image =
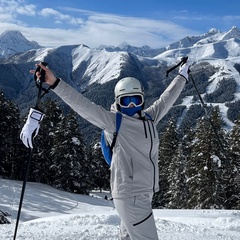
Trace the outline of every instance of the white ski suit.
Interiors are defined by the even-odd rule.
[[[111,186],[112,196],[114,200],[115,206],[120,216],[123,221],[122,226],[122,239],[130,239],[134,240],[149,239],[157,239],[156,229],[151,228],[153,218],[151,206],[152,195],[159,190],[158,157],[158,151],[159,139],[156,127],[159,122],[172,106],[178,97],[186,82],[184,77],[177,75],[168,87],[154,103],[142,112],[142,119],[137,113],[132,117],[123,114],[122,120],[116,143],[113,152],[111,167]],[[92,102],[67,84],[62,79],[53,91],[74,110],[82,117],[91,123],[100,128],[105,130],[107,139],[111,140],[115,131],[116,109],[114,103],[110,112]],[[141,209],[141,202],[143,204],[142,209],[146,211],[133,212],[133,205],[140,204],[137,209]],[[123,238],[126,225],[127,231],[131,238]],[[146,113],[151,116],[151,120],[144,114]],[[126,202],[130,208],[126,211]],[[129,214],[125,214],[128,210]],[[153,233],[149,233],[151,230]]]

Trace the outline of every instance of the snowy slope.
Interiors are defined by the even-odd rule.
[[[240,63],[240,30],[234,27],[229,31],[224,34],[214,29],[201,36],[195,37],[187,37],[167,47],[168,50],[158,55],[154,59],[161,61],[166,61],[169,66],[176,64],[176,59],[180,59],[184,56],[188,56],[191,63],[191,67],[193,70],[195,66],[202,62],[207,62],[217,70],[208,80],[208,85],[205,92],[202,96],[203,98],[205,94],[214,93],[219,87],[219,82],[225,79],[234,79],[236,83],[236,90],[234,94],[234,98],[232,102],[240,100],[240,82],[239,73],[234,65]],[[212,103],[210,102],[205,105],[212,106],[219,106],[221,114],[226,125],[226,129],[231,129],[234,124],[227,118],[227,113],[228,109],[225,104],[227,102],[219,103]],[[191,96],[186,96],[181,105],[187,106],[187,108],[178,119],[178,126],[180,123],[190,106],[194,104],[199,104],[200,100],[194,101],[187,101],[188,105],[185,105],[185,100],[193,97]],[[203,73],[205,70],[203,67],[202,69]]]
[[[17,240],[89,240],[114,240],[118,239],[119,228],[120,220],[114,207],[113,202],[102,198],[109,193],[92,193],[92,196],[86,196],[64,192],[42,184],[34,183],[27,183],[26,191],[17,236]],[[239,239],[240,233],[240,211],[220,210],[160,210],[154,209],[154,213],[158,234],[160,240],[235,240]],[[11,224],[0,225],[0,232],[1,240],[9,240],[13,238],[22,182],[0,179],[0,209],[12,213]]]
[[[224,60],[233,59],[238,62],[240,60],[235,58],[240,57],[240,30],[234,26],[232,29],[225,33],[222,33],[215,29],[210,30],[209,32],[203,35],[195,37],[187,37],[179,41],[168,46],[164,52],[156,56],[155,59],[164,60],[168,61],[170,63],[174,62],[178,58],[184,56],[188,56],[192,62],[197,62],[205,60],[210,61],[216,59],[220,59]]]
[[[108,52],[105,50],[97,50],[91,49],[83,45],[78,46],[80,47],[75,48],[72,52],[72,59],[73,68],[72,70],[73,72],[78,69],[79,65],[84,62],[87,62],[88,66],[83,76],[83,78],[88,77],[90,78],[89,84],[91,84],[95,82],[102,84],[113,79],[117,79],[120,75],[122,62],[124,61],[124,55],[128,55],[127,54],[126,52]]]
[[[83,44],[79,44],[81,45],[74,47],[70,54],[66,49],[66,55],[71,55],[71,64],[72,68],[70,70],[73,75],[78,74],[79,70],[81,72],[80,79],[88,79],[88,85],[95,83],[103,84],[114,79],[117,79],[120,75],[122,69],[122,65],[123,65],[127,56],[127,52],[109,52],[104,49],[102,50],[91,49]],[[36,51],[34,55],[29,61],[39,62],[45,60],[52,51],[58,52],[58,48],[54,49],[55,48],[44,48]]]

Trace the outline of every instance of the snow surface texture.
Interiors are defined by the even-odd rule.
[[[35,183],[27,183],[17,236],[17,240],[110,240],[118,240],[120,220],[114,207],[112,201],[104,199],[106,195],[109,197],[109,193],[92,193],[91,196],[86,196],[60,191],[46,185]],[[222,210],[166,210],[154,209],[154,213],[158,234],[160,240],[235,240],[240,239],[240,211]],[[0,225],[0,240],[9,240],[13,238],[17,213],[21,190],[22,182],[6,180],[0,178],[0,209],[9,212],[12,216],[10,220],[12,224],[6,224]]]

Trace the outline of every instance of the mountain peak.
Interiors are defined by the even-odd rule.
[[[205,38],[219,35],[220,33],[221,35],[221,31],[215,28],[211,28],[209,31],[202,35],[200,36],[203,38]]]
[[[1,40],[3,38],[15,37],[18,36],[20,38],[25,38],[20,31],[16,30],[7,30],[3,32],[0,36]]]
[[[4,57],[15,54],[16,53],[28,51],[28,50],[41,48],[41,47],[38,43],[34,41],[30,41],[26,39],[20,31],[16,30],[7,30],[0,35],[0,56]]]
[[[240,39],[240,30],[235,26],[233,26],[227,33],[223,35],[222,40],[227,40],[232,38],[239,39]]]
[[[118,48],[123,49],[129,46],[130,46],[130,44],[124,41],[125,42],[123,42],[117,46]]]

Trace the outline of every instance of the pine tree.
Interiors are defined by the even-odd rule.
[[[57,126],[53,141],[55,142],[52,148],[51,153],[53,159],[53,163],[50,168],[55,180],[53,183],[54,186],[65,190],[71,192],[86,194],[89,192],[89,164],[86,158],[86,150],[82,135],[81,135],[77,121],[76,114],[70,111],[70,113],[63,117],[61,121]]]
[[[51,184],[55,178],[51,173],[50,168],[52,164],[51,148],[55,146],[53,140],[56,129],[58,124],[61,120],[63,114],[61,110],[55,101],[48,99],[42,104],[42,108],[45,115],[40,125],[39,135],[34,139],[34,150],[30,167],[29,176],[30,180],[48,184]]]
[[[227,172],[229,177],[226,179],[228,179],[228,183],[226,185],[226,197],[227,195],[226,204],[226,208],[231,209],[240,209],[240,146],[240,117],[236,122],[235,120],[235,125],[229,135],[229,150],[228,155],[229,159],[227,160],[231,160],[231,172],[229,171]]]
[[[159,183],[161,191],[155,194],[153,201],[153,206],[156,208],[163,207],[167,207],[172,198],[172,194],[170,190],[170,184],[176,180],[174,177],[174,170],[173,159],[176,153],[177,149],[178,139],[177,141],[176,125],[172,119],[170,119],[167,125],[165,130],[162,135],[160,139],[159,152]]]
[[[11,164],[11,178],[14,179],[23,179],[24,169],[25,166],[23,164],[26,159],[27,159],[26,155],[29,151],[25,147],[21,141],[20,138],[20,112],[17,106],[11,100],[9,103],[9,107],[11,114],[9,117],[10,124],[8,136],[9,140],[9,144],[8,151],[9,160],[8,160]]]
[[[213,162],[215,176],[216,178],[215,193],[214,198],[215,196],[215,203],[214,201],[215,206],[221,208],[225,208],[226,192],[225,190],[226,186],[224,174],[229,167],[231,168],[230,161],[232,160],[228,159],[227,148],[228,144],[226,134],[226,132],[223,127],[224,126],[224,122],[221,116],[220,110],[219,106],[215,106],[217,107],[214,107],[211,115],[211,119],[213,123],[213,126],[211,126],[212,130],[212,144],[213,152],[211,158]]]
[[[94,142],[91,146],[91,156],[88,156],[88,158],[91,163],[91,172],[93,173],[91,177],[91,178],[93,181],[94,187],[100,190],[100,191],[105,190],[109,190],[110,188],[110,171],[109,167],[104,158],[101,149],[100,142],[98,141],[94,141]]]
[[[185,165],[183,161],[184,160],[182,157],[182,152],[180,148],[178,148],[176,152],[176,157],[174,154],[172,161],[170,174],[171,180],[169,183],[169,191],[170,193],[169,202],[167,206],[169,208],[177,209],[181,209],[183,207],[186,200],[186,183],[185,174],[184,169],[185,171]]]
[[[2,91],[0,91],[0,134],[1,135],[0,142],[0,174],[2,174],[12,178],[15,178],[17,174],[16,171],[20,171],[17,167],[17,163],[20,163],[21,156],[19,148],[20,140],[19,141],[20,119],[20,115],[19,110],[15,104],[11,101],[6,99]]]
[[[188,164],[188,185],[190,194],[190,198],[188,204],[188,208],[223,208],[224,196],[225,192],[224,191],[222,174],[222,158],[223,154],[220,149],[216,135],[212,128],[208,119],[202,117],[197,123],[194,142],[193,143],[191,155],[190,160]],[[211,120],[214,124],[220,140],[224,138],[221,128],[222,121],[219,112],[219,107],[213,111]]]
[[[172,184],[171,189],[172,187],[173,197],[171,201],[171,205],[169,205],[169,207],[174,208],[187,208],[187,202],[189,198],[189,191],[187,182],[188,178],[187,174],[188,164],[191,153],[193,137],[194,137],[194,131],[192,128],[190,123],[185,123],[187,124],[183,127],[181,129],[178,133],[179,137],[180,135],[181,137],[179,141],[176,157],[175,155],[173,161],[175,164],[176,173],[175,176],[176,180],[176,184]]]

